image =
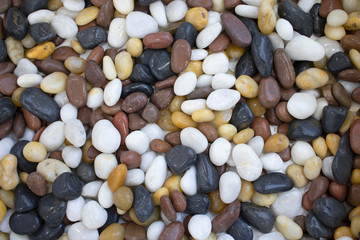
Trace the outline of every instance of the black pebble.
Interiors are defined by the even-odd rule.
[[[90,49],[94,48],[100,44],[107,41],[107,34],[105,29],[104,28],[99,26],[95,26],[95,27],[88,28],[81,31],[77,34],[77,38],[83,48],[88,49]]]
[[[227,231],[227,233],[233,237],[234,239],[245,240],[252,240],[253,238],[253,231],[250,225],[241,217],[239,217],[231,226]]]
[[[25,146],[29,141],[25,140],[22,140],[18,142],[11,148],[10,153],[11,154],[15,155],[17,158],[17,162],[18,166],[17,167],[23,171],[27,173],[35,172],[36,171],[37,163],[28,161],[23,155],[22,151]]]
[[[21,235],[33,234],[39,230],[41,226],[41,221],[39,216],[36,210],[32,210],[23,213],[15,212],[12,214],[9,220],[9,225],[11,230],[15,233]]]
[[[296,76],[307,69],[314,67],[313,62],[307,61],[295,61],[294,63],[294,67]]]
[[[187,198],[186,199],[186,203],[187,203],[185,212],[189,214],[206,214],[209,210],[211,201],[210,203],[210,201],[209,197],[206,195],[197,193],[197,194],[194,195]]]
[[[107,212],[107,220],[104,225],[100,228],[98,229],[99,233],[100,233],[110,225],[119,221],[120,216],[117,212],[117,209],[115,205],[112,206],[112,207],[105,209]]]
[[[286,19],[290,22],[294,29],[301,29],[306,23],[306,13],[296,4],[290,0],[284,0],[279,4],[278,9],[278,15],[282,18]]]
[[[254,115],[246,103],[247,102],[239,101],[234,108],[233,111],[231,118],[229,122],[229,123],[233,125],[240,131],[250,126],[254,119],[255,118]]]
[[[215,167],[210,160],[208,156],[204,153],[197,155],[196,166],[196,176],[197,180],[198,190],[201,193],[209,193],[215,191],[218,187],[219,181],[219,177],[217,171]]]
[[[314,203],[312,210],[316,216],[325,226],[333,228],[337,227],[339,225],[346,215],[346,210],[343,204],[337,200],[331,197],[322,197],[315,200]]]
[[[81,194],[83,186],[83,184],[79,177],[72,173],[66,172],[58,176],[55,180],[52,186],[52,191],[55,197],[66,200],[72,200],[78,198]]]
[[[56,36],[56,33],[49,23],[43,22],[39,23],[37,23],[30,25],[29,29],[29,33],[33,39],[34,39],[37,44],[40,44],[44,42],[53,40]]]
[[[350,59],[345,53],[341,52],[337,52],[330,57],[327,62],[327,67],[329,71],[335,75],[336,75],[340,72],[347,69],[353,68],[353,65]]]
[[[60,238],[63,235],[65,228],[64,224],[61,224],[56,227],[52,228],[50,227],[45,223],[43,223],[40,229],[35,233],[30,236],[30,239],[33,240],[51,240]]]
[[[333,234],[333,230],[331,228],[324,226],[314,214],[313,210],[310,210],[310,211],[306,217],[305,225],[306,229],[306,230],[310,236],[317,238],[331,238]]]
[[[52,194],[48,194],[40,199],[39,201],[39,205],[38,210],[40,217],[45,221],[48,226],[52,228],[56,227],[60,225],[65,215],[66,211],[67,202],[56,197]]]
[[[31,13],[36,11],[40,9],[46,9],[48,8],[48,4],[49,0],[24,0],[21,6],[21,10],[25,15],[29,15]]]
[[[7,33],[12,37],[17,40],[21,40],[25,37],[28,32],[28,22],[26,16],[18,9],[13,7],[8,10],[6,20],[6,25]]]
[[[240,58],[237,63],[236,65],[235,72],[235,77],[237,78],[242,75],[247,75],[251,77],[253,77],[258,71],[256,67],[255,62],[253,58],[250,50],[247,50]]]
[[[260,32],[256,22],[252,19],[243,17],[239,17],[239,18],[249,30],[250,31],[252,36],[256,35],[255,34]]]
[[[262,194],[270,194],[288,191],[292,189],[294,187],[294,183],[292,179],[286,175],[282,173],[274,172],[275,173],[271,173],[265,174],[259,177],[253,184],[255,191],[256,191]]]
[[[83,181],[86,183],[93,181],[97,179],[94,169],[94,166],[87,163],[82,162],[76,169],[75,171],[77,176]]]
[[[0,63],[5,61],[7,56],[7,47],[4,41],[5,40],[0,39]]]
[[[240,214],[248,223],[259,231],[263,233],[267,233],[271,232],[274,226],[275,222],[275,216],[270,208],[259,206],[253,203],[245,202],[246,203],[241,203],[241,209]]]
[[[319,37],[324,36],[324,30],[326,23],[326,19],[320,16],[319,14],[319,10],[321,5],[320,3],[317,3],[313,5],[313,6],[310,10],[310,14],[312,15],[313,21],[313,34]]]
[[[156,80],[152,74],[149,67],[143,64],[139,63],[137,63],[134,67],[132,72],[130,76],[130,80],[133,82],[137,82],[153,85],[156,83]]]
[[[341,137],[336,155],[335,155],[332,166],[332,171],[336,182],[342,185],[346,184],[350,178],[352,168],[353,158],[353,154],[352,150],[350,146],[350,142],[349,133],[346,133]]]
[[[134,199],[133,206],[135,214],[137,218],[140,222],[145,222],[152,214],[154,210],[154,206],[151,195],[149,193],[145,187],[141,185],[135,187],[134,192]]]
[[[154,54],[153,55],[150,60],[150,68],[151,72],[156,79],[159,80],[164,80],[174,75],[176,73],[172,72],[170,62],[171,64],[171,55],[168,51],[164,50],[161,51],[159,51]]]
[[[305,16],[306,16],[305,18],[305,22],[302,28],[298,29],[297,28],[297,32],[308,37],[312,37],[311,36],[313,32],[313,19],[311,14],[310,13],[306,13]]]
[[[321,135],[322,133],[322,127],[319,121],[318,121],[312,117],[303,120],[295,119],[291,122],[288,131],[289,137],[291,140],[302,141],[311,141],[315,139]]]
[[[145,94],[149,97],[153,94],[154,90],[150,85],[143,83],[139,82],[135,82],[127,85],[122,88],[122,92],[121,94],[122,98],[125,98],[132,93],[137,92],[141,92]]]
[[[256,67],[260,74],[264,77],[268,77],[271,75],[273,68],[273,54],[272,45],[270,39],[265,35],[261,33],[258,33],[253,36],[253,39],[251,45],[251,54],[254,60]]]
[[[179,146],[174,146],[174,147],[167,151],[165,157],[167,164],[174,174],[181,174],[191,167],[191,166],[195,165],[197,156],[196,157],[196,152],[191,148],[187,146],[181,145],[177,145]]]
[[[1,99],[0,97],[0,124],[2,124],[6,122],[11,119],[15,115],[16,109],[16,107],[10,99],[6,97],[2,97]]]
[[[346,107],[325,106],[322,113],[322,126],[323,130],[327,133],[333,133],[337,132],[344,122],[346,118],[348,112]]]
[[[190,23],[188,22],[184,22],[182,23],[181,23],[174,37],[174,42],[179,39],[184,39],[188,41],[191,47],[194,47],[196,38],[198,33],[197,32],[196,28]]]
[[[14,193],[14,199],[15,211],[18,212],[24,212],[29,211],[35,209],[38,205],[39,197],[32,192],[26,185],[21,183],[16,186]]]
[[[153,55],[154,54],[159,51],[161,50],[155,49],[147,49],[145,50],[144,50],[142,54],[136,59],[136,62],[139,63],[143,64],[149,67],[150,65],[150,60]]]

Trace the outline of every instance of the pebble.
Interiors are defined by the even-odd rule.
[[[291,122],[288,130],[289,138],[290,140],[309,141],[313,140],[320,136],[322,132],[322,128],[320,122],[313,118],[314,117],[309,117],[309,118],[302,120],[300,120],[296,119]]]
[[[220,52],[222,53],[214,53],[207,56],[204,60],[202,66],[202,70],[203,70],[205,74],[212,74],[214,75],[220,73],[225,73],[228,71],[229,67],[229,61],[227,57],[224,53]]]
[[[242,4],[235,6],[235,11],[237,15],[248,18],[257,19],[259,14],[259,8],[256,6]]]
[[[153,202],[149,193],[143,186],[140,185],[135,187],[134,192],[134,200],[133,207],[135,211],[135,214],[137,218],[140,222],[144,222],[150,217],[154,210],[154,207]]]
[[[183,39],[178,39],[173,45],[171,53],[171,70],[176,73],[179,73],[186,69],[189,63],[191,57],[193,56],[190,44],[187,40]]]
[[[287,104],[287,109],[288,111],[294,118],[299,119],[305,119],[311,116],[316,111],[317,103],[316,98],[312,95],[308,93],[295,93],[289,100]]]
[[[198,190],[201,193],[207,193],[215,191],[218,188],[219,184],[219,177],[215,167],[214,166],[211,162],[206,154],[202,153],[197,156],[196,165],[196,174]]]
[[[66,207],[66,217],[71,221],[75,222],[81,220],[81,215],[83,206],[85,205],[85,201],[83,197],[79,197],[73,200],[68,201]]]
[[[106,85],[105,89],[104,90],[104,101],[106,105],[110,106],[110,107],[115,105],[118,101],[120,98],[122,90],[122,84],[120,80],[116,78]]]
[[[256,66],[259,72],[262,76],[266,78],[270,76],[273,68],[273,55],[271,42],[267,36],[260,33],[253,35],[253,39],[251,43],[251,52]]]
[[[302,191],[297,188],[294,188],[290,190],[290,191],[278,193],[275,201],[271,206],[271,208],[275,215],[280,216],[278,215],[283,215],[291,219],[292,219],[296,216],[297,216],[302,206],[301,204],[302,196],[303,195]]]
[[[228,234],[232,237],[231,239],[237,239],[252,240],[253,238],[253,231],[251,227],[242,217],[238,217],[234,223],[230,227],[227,231]],[[222,239],[223,240],[223,238],[218,237],[218,239]],[[230,239],[230,238],[226,238],[224,240]]]
[[[190,45],[190,47],[193,47],[195,45],[195,41],[197,37],[198,34],[196,28],[191,23],[187,22],[182,22],[184,23],[181,23],[175,34],[174,39],[175,43],[178,39],[183,39],[187,41]],[[206,53],[206,55],[204,58],[208,55]],[[194,60],[193,58],[192,60]]]
[[[12,101],[8,98],[1,98],[0,101],[0,111],[1,115],[0,120],[0,124],[2,124],[8,121],[15,115],[16,109],[16,108]]]
[[[67,165],[60,161],[55,159],[45,159],[38,164],[36,168],[37,172],[41,174],[44,178],[45,180],[50,182],[54,182],[56,178],[60,175],[65,172],[71,172],[70,168]]]
[[[252,148],[249,146],[245,144],[238,144],[233,148],[232,153],[232,157],[234,161],[238,173],[242,179],[249,181],[253,181],[260,177],[262,169],[262,164],[259,158]]]
[[[261,155],[260,158],[261,161],[264,169],[269,172],[272,172],[280,170],[283,166],[283,162],[280,156],[276,153],[267,153]]]
[[[45,9],[42,9],[35,11],[31,13],[27,16],[28,23],[31,25],[32,25],[36,23],[46,22],[47,23],[51,23],[52,18],[55,16],[55,13],[52,11]]]
[[[39,200],[38,207],[38,211],[41,218],[45,221],[47,226],[54,228],[60,225],[66,213],[66,209],[67,205],[66,201],[59,199],[52,194],[50,194],[43,197]]]
[[[211,231],[211,222],[210,218],[206,215],[201,214],[197,214],[197,215],[192,216],[188,224],[188,230],[192,237],[196,239],[205,239],[210,235]]]
[[[191,72],[186,72],[177,78],[174,85],[174,93],[178,96],[185,96],[192,92],[195,89],[197,80],[195,73]]]
[[[305,36],[301,35],[299,35],[290,40],[286,46],[285,49],[291,59],[297,61],[318,61],[322,59],[325,55],[325,50],[323,46],[317,42]]]
[[[82,222],[86,228],[91,229],[97,229],[104,225],[108,217],[108,215],[105,209],[100,206],[96,201],[90,200],[92,201],[87,202],[82,208],[81,215]]]
[[[229,36],[232,42],[233,43],[237,46],[241,47],[245,47],[249,46],[252,40],[252,37],[250,32],[247,28],[241,21],[241,20],[237,18],[234,14],[230,13],[225,13],[221,15],[221,19],[224,25],[225,30]]]
[[[107,40],[107,34],[104,28],[103,28],[99,26],[98,27],[94,27],[88,28],[77,33],[77,38],[83,48],[88,49],[92,49],[97,46],[103,42]]]
[[[129,150],[134,151],[140,154],[142,154],[146,152],[148,150],[150,141],[149,139],[144,132],[140,131],[133,131],[126,137],[125,142],[126,145]]]
[[[149,228],[147,236],[149,240],[156,239],[162,240],[169,239],[179,240],[183,238],[185,230],[183,225],[181,222],[175,221],[166,226],[166,227],[162,225],[160,229],[160,224],[157,224],[158,229],[156,229],[160,232],[156,233],[157,236],[159,234],[158,238],[155,237],[155,233],[153,236],[153,233],[149,234]],[[161,233],[160,231],[163,227],[164,229]]]
[[[336,133],[342,125],[344,122],[347,115],[347,109],[344,107],[340,107],[326,106],[323,108],[322,119],[322,126],[323,130],[327,133]]]
[[[49,41],[53,40],[56,36],[56,34],[55,32],[49,23],[41,22],[42,23],[37,23],[30,25],[29,29],[29,33],[38,45],[39,44]]]
[[[182,145],[190,147],[198,154],[204,152],[208,145],[208,142],[204,134],[203,134],[197,129],[193,127],[187,127],[181,131],[180,137]]]
[[[197,35],[196,40],[196,46],[200,49],[206,48],[207,47],[218,37],[222,30],[222,25],[218,22],[215,23],[210,25],[206,27]]]
[[[292,146],[291,150],[291,154],[293,162],[299,165],[304,166],[306,161],[307,160],[312,157],[315,157],[316,155],[312,147],[309,143],[302,141],[298,141]]]
[[[31,238],[34,239],[44,239],[49,238],[47,239],[56,238],[60,238],[63,234],[65,229],[64,224],[60,224],[60,225],[54,228],[52,228],[45,224],[43,224],[39,230],[34,234],[31,235]]]
[[[254,183],[254,189],[258,192],[262,194],[271,194],[280,192],[284,192],[290,190],[294,187],[294,183],[291,178],[290,178],[286,175],[282,173],[269,173],[259,177]]]
[[[226,163],[227,160],[229,159],[231,151],[231,145],[229,141],[224,138],[217,138],[211,145],[209,151],[209,156],[212,163],[216,166],[221,166]]]
[[[262,78],[260,81],[259,87],[258,98],[262,106],[266,108],[271,108],[276,106],[280,100],[281,97],[280,90],[279,86],[275,79],[271,77],[267,77],[269,78]]]
[[[156,156],[158,157],[154,158],[150,166],[147,170],[145,177],[145,185],[147,189],[151,192],[155,192],[162,187],[165,181],[167,171],[167,167],[165,157],[161,156]]]
[[[118,163],[115,156],[112,154],[102,153],[96,156],[94,163],[94,168],[96,176],[102,179],[107,179],[112,171],[114,169],[117,167]]]
[[[9,35],[13,37],[14,39],[19,40],[23,39],[26,35],[28,32],[28,22],[26,17],[23,12],[18,9],[19,8],[12,7],[7,11],[6,22],[6,29]]]
[[[10,229],[15,233],[21,235],[33,234],[34,233],[39,230],[41,226],[41,222],[40,218],[38,214],[35,210],[31,210],[23,213],[15,212],[11,215],[9,222]]]
[[[38,196],[41,196],[39,197],[46,195],[46,182],[42,175],[36,172],[33,172],[28,175],[26,183],[28,188],[34,193]]]
[[[33,193],[29,189],[25,184],[21,184],[17,185],[14,191],[14,199],[15,211],[18,212],[24,212],[32,210],[36,208],[38,204],[39,198]]]
[[[0,62],[4,62],[7,56],[7,48],[6,44],[2,39],[0,42]]]
[[[334,158],[332,166],[332,171],[335,181],[340,184],[344,185],[349,180],[351,172],[352,165],[353,153],[351,149],[350,144],[349,134],[346,134],[341,137],[339,144],[338,150]]]
[[[58,176],[55,180],[52,186],[52,191],[54,195],[58,198],[66,200],[72,200],[78,198],[81,194],[83,186],[83,184],[79,178],[75,175],[71,173],[67,172],[65,172]]]
[[[359,120],[355,120],[352,124],[350,128],[350,145],[354,153],[359,154],[358,145],[359,147],[359,140],[358,136],[359,128]]]
[[[94,125],[92,132],[92,142],[94,147],[98,150],[104,153],[112,153],[116,151],[120,145],[121,138],[120,134],[111,122],[107,120],[104,119],[99,121]]]
[[[233,172],[227,172],[223,174],[222,174],[219,181],[219,185],[220,197],[223,202],[227,204],[231,203],[236,199],[240,192],[241,186],[241,180],[238,174]]]
[[[350,59],[345,53],[341,52],[336,52],[338,53],[334,53],[328,60],[327,63],[327,67],[329,71],[335,75],[336,75],[342,71],[344,70],[353,68],[353,65]]]
[[[160,27],[164,27],[168,25],[166,14],[165,7],[163,3],[158,1],[155,1],[149,5],[149,9],[151,14],[157,22]]]
[[[252,203],[247,203],[247,202],[241,204],[241,209],[240,216],[244,218],[249,224],[259,231],[263,233],[270,233],[273,228],[275,224],[275,216],[272,211],[272,210],[266,207],[259,206]]]
[[[24,74],[20,76],[19,76],[17,80],[17,84],[21,87],[27,88],[34,87],[38,85],[42,82],[43,78],[38,74]]]
[[[65,39],[71,38],[75,37],[78,31],[77,26],[74,20],[70,17],[66,15],[62,14],[58,14],[54,16],[51,21],[51,25],[54,29],[57,35]]]
[[[133,11],[127,15],[125,24],[126,32],[127,33],[129,37],[136,38],[142,38],[146,36],[147,34],[157,32],[158,30],[158,25],[155,19],[149,15],[142,12],[137,11]]]
[[[208,196],[206,195],[197,193],[197,194],[194,195],[187,198],[186,199],[186,208],[185,212],[189,214],[206,214],[208,211],[210,207],[210,200]]]
[[[313,211],[311,210],[306,217],[306,221],[305,223],[306,229],[309,235],[313,237],[318,238],[322,237],[327,238],[331,237],[333,233],[332,229],[323,225],[315,215]]]
[[[195,166],[191,166],[184,174],[182,178],[181,177],[180,186],[182,191],[189,196],[192,196],[196,194],[197,190],[196,174],[196,170]]]
[[[242,75],[247,75],[251,77],[252,77],[257,73],[257,69],[253,58],[250,50],[247,50],[240,58],[236,65],[235,73],[235,77],[238,77]]]
[[[346,213],[344,205],[340,202],[333,198],[329,197],[321,197],[314,201],[314,204],[312,210],[317,218],[322,222],[325,226],[334,228],[340,224],[342,219],[344,218]]]
[[[71,239],[79,239],[83,238],[91,240],[95,240],[99,238],[99,234],[97,230],[93,229],[93,230],[88,229],[82,222],[78,222],[71,225],[68,230],[68,238]]]
[[[2,149],[7,150],[4,154],[0,156],[2,158],[6,156],[9,150],[12,155],[16,156],[18,168],[28,173],[34,172],[36,169],[37,164],[32,162],[27,161],[22,152],[24,147],[29,142],[26,140],[22,140],[18,142],[15,145],[9,138],[5,138],[2,140],[3,146],[2,144]],[[6,159],[12,161],[13,156],[9,155],[12,157],[8,159]],[[17,184],[17,182],[12,183],[12,184],[16,183],[14,187],[11,188],[14,188]],[[4,144],[11,144],[9,147]],[[10,172],[15,170],[11,169]],[[9,140],[11,141],[6,141]]]
[[[281,38],[286,41],[290,41],[293,37],[293,28],[289,21],[288,21],[285,19],[281,18],[277,20],[276,25],[276,31]]]
[[[276,228],[282,235],[288,239],[301,239],[303,235],[303,232],[299,225],[298,225],[293,221],[289,218],[281,215],[276,217],[276,221],[275,224]]]
[[[165,50],[161,50],[154,53],[150,60],[149,66],[152,74],[156,79],[160,80],[164,80],[170,77],[175,74],[171,71],[171,54]]]
[[[86,132],[84,127],[80,120],[76,119],[73,119],[66,122],[65,127],[64,134],[65,132],[65,138],[75,147],[80,147],[84,145],[86,141]]]
[[[219,89],[210,93],[210,94],[207,98],[206,103],[207,107],[213,110],[219,111],[223,111],[231,108],[235,106],[236,104],[240,99],[240,94],[238,91],[230,89]]]
[[[124,45],[128,39],[128,37],[126,29],[126,20],[121,18],[114,18],[111,22],[109,28],[109,30],[107,38],[108,42],[111,47],[118,48],[124,46]]]

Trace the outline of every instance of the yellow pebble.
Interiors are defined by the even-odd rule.
[[[247,98],[253,98],[257,97],[259,88],[257,83],[250,77],[246,75],[242,75],[238,77],[235,83],[235,84],[236,89],[240,92],[241,96],[243,96]]]
[[[349,220],[351,221],[353,217],[358,216],[356,215],[360,215],[360,206],[358,206],[356,207],[350,211],[349,215],[348,216]]]
[[[28,59],[29,58],[32,59],[43,60],[50,56],[54,51],[55,49],[55,44],[52,42],[45,42],[29,50],[26,55]]]
[[[66,59],[64,63],[65,67],[71,72],[75,74],[81,74],[85,71],[86,61],[86,60],[80,57],[72,56]]]
[[[354,236],[352,235],[351,230],[349,226],[344,226],[337,228],[334,232],[334,238],[335,240],[338,239],[342,237],[349,237],[355,240]]]
[[[213,120],[214,118],[214,113],[209,109],[202,109],[200,110],[194,111],[191,116],[194,121],[199,123],[200,122],[208,122]]]
[[[3,201],[0,200],[0,223],[2,222],[6,214],[7,208],[6,210],[6,206]]]
[[[355,169],[352,171],[351,178],[351,183],[354,184],[360,184],[360,169]]]
[[[357,69],[360,70],[360,55],[359,51],[355,49],[351,49],[349,52],[349,55],[352,62]]]
[[[351,232],[354,236],[358,236],[358,235],[360,231],[360,215],[357,215],[353,217],[351,221]]]
[[[326,143],[329,149],[334,156],[335,156],[338,149],[339,144],[340,140],[340,136],[336,134],[332,133],[328,134],[327,133],[326,139]]]
[[[71,40],[70,44],[74,51],[75,51],[79,54],[81,54],[85,53],[86,50],[83,48],[79,41],[75,40]]]
[[[322,165],[322,161],[319,157],[315,156],[312,157],[306,160],[305,164],[303,169],[305,177],[310,180],[313,180],[319,176],[321,171]]]
[[[268,138],[265,143],[264,148],[265,151],[270,152],[280,152],[286,149],[289,145],[289,140],[286,135],[280,133],[276,133]]]
[[[228,141],[232,141],[233,138],[237,132],[237,128],[234,125],[230,124],[224,124],[219,127],[218,128],[217,130],[219,137],[222,137],[228,140]]]
[[[360,30],[360,11],[354,11],[348,15],[348,19],[346,23],[343,26],[346,30],[351,31],[353,31]]]
[[[166,109],[164,109],[160,111],[160,115],[158,120],[157,123],[161,129],[165,130],[166,131],[178,131],[181,129],[177,127],[172,123],[171,117],[171,113]]]
[[[21,172],[19,175],[21,182],[25,184],[27,183],[27,178],[29,174],[25,172]]]
[[[225,50],[227,54],[230,58],[240,58],[244,53],[246,49],[246,48],[239,47],[232,43],[231,42]]]
[[[242,130],[236,134],[235,135],[233,138],[234,143],[236,144],[247,143],[253,138],[255,133],[253,129],[249,128]]]
[[[195,27],[197,31],[200,31],[205,28],[209,18],[209,16],[208,12],[205,8],[201,7],[195,7],[188,10],[185,16],[185,21],[191,23]]]
[[[138,57],[142,54],[143,50],[143,45],[142,41],[138,38],[131,38],[127,41],[126,45],[126,49],[129,54],[133,57]]]
[[[237,198],[239,200],[242,202],[246,202],[250,200],[252,197],[255,191],[252,183],[242,179],[241,182],[242,184],[240,192]]]
[[[221,111],[215,111],[214,114],[214,121],[213,119],[212,124],[216,127],[218,127],[229,122],[231,118],[232,114],[232,109],[227,109],[229,110]]]
[[[12,102],[14,103],[16,107],[21,107],[20,98],[20,96],[23,90],[25,90],[25,88],[20,87],[16,89],[15,90],[12,95],[11,98]]]
[[[172,114],[173,113],[177,111],[181,111],[181,107],[182,103],[186,100],[186,97],[184,96],[175,96],[171,102],[169,106],[169,110]]]
[[[124,239],[125,229],[121,224],[117,223],[113,223],[104,229],[101,233],[99,237],[99,240],[122,240]]]
[[[181,177],[180,175],[173,175],[171,176],[165,181],[164,186],[165,187],[169,190],[170,195],[173,190],[177,190],[181,192],[182,192],[180,185]]]
[[[129,212],[130,217],[132,221],[136,224],[140,226],[148,226],[152,223],[156,221],[160,220],[160,209],[159,207],[155,207],[153,212],[148,219],[144,222],[140,222],[137,218],[135,213],[134,208],[131,208]]]
[[[172,123],[177,127],[181,129],[183,129],[187,127],[196,127],[197,125],[197,123],[193,121],[191,117],[184,113],[179,111],[175,111],[177,112],[172,113],[171,118]]]
[[[273,32],[275,28],[277,20],[275,11],[274,10],[274,6],[276,2],[276,0],[263,0],[260,6],[259,11],[258,20],[258,24],[260,31],[264,34],[269,34]]]
[[[20,180],[17,171],[17,158],[15,155],[11,154],[6,154],[0,161],[0,187],[4,190],[11,190],[15,188],[18,184]]]
[[[61,92],[64,90],[65,90],[66,85],[67,75],[61,72],[54,72],[44,77],[40,84],[41,91],[42,90],[47,93],[54,94],[56,94]]]
[[[4,203],[8,208],[12,208],[13,210],[15,207],[14,195],[15,196],[13,191],[9,190],[6,190],[0,189],[0,200],[4,202]]]
[[[164,195],[170,196],[168,195],[170,195],[169,190],[165,187],[163,187],[159,189],[153,194],[152,198],[154,205],[160,205],[160,198]]]
[[[330,39],[335,40],[339,40],[346,35],[346,32],[343,26],[336,27],[332,27],[327,24],[326,23],[324,30],[325,35]]]
[[[119,53],[118,53],[115,58],[115,66],[118,78],[121,80],[125,80],[125,79],[129,78],[133,70],[133,62],[131,56],[128,52],[124,51]]]
[[[319,137],[315,139],[314,139],[312,143],[313,148],[316,154],[322,159],[326,157],[327,152],[328,148],[326,142],[326,141],[323,137]]]
[[[127,166],[124,164],[119,164],[118,166],[113,169],[110,173],[108,177],[108,183],[109,189],[113,192],[114,192],[119,188],[125,184],[125,182],[127,174]]]
[[[268,206],[272,205],[275,201],[277,197],[277,195],[276,193],[272,194],[262,194],[255,191],[253,195],[252,194],[251,202],[255,203],[256,205],[263,206]]]
[[[190,61],[188,65],[184,71],[179,74],[179,76],[186,72],[194,72],[196,75],[198,79],[202,74],[204,74],[203,70],[202,69],[202,61]]]
[[[349,130],[351,125],[356,119],[357,118],[356,113],[352,112],[353,111],[348,111],[346,118],[344,122],[341,127],[340,126],[339,132],[343,134],[344,133],[348,130]]]
[[[266,109],[260,102],[258,97],[254,97],[256,98],[251,98],[246,100],[246,102],[250,109],[253,113],[255,117],[260,117],[264,115],[266,111]]]
[[[296,85],[301,89],[306,90],[315,89],[323,86],[327,84],[329,77],[326,72],[318,68],[309,68],[299,74],[296,78]]]
[[[0,232],[0,240],[9,240],[10,238],[10,237],[9,233]]]
[[[98,7],[94,6],[90,6],[80,11],[75,19],[75,21],[78,26],[82,26],[87,24],[96,19],[100,10]]]
[[[308,180],[305,176],[304,174],[304,170],[302,166],[296,164],[292,164],[286,168],[286,173],[294,182],[295,187],[297,188],[301,188],[306,186],[308,182]]]

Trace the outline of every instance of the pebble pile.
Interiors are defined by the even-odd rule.
[[[46,0],[0,0],[0,239],[69,240],[158,240],[268,240],[325,239],[354,240],[360,237],[360,0]]]

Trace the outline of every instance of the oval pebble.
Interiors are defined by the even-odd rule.
[[[52,152],[56,150],[60,147],[61,147],[65,140],[65,125],[62,121],[57,121],[52,123],[48,126],[45,129],[42,133],[39,140],[40,143],[43,144],[48,152]]]
[[[289,100],[287,104],[287,109],[290,114],[295,118],[300,119],[305,119],[309,117],[314,113],[315,113],[317,107],[317,103],[316,98],[312,94],[306,93],[295,93]]]
[[[79,197],[73,200],[71,200],[67,202],[66,213],[66,217],[71,221],[75,222],[81,220],[82,210],[83,206],[85,205],[85,201],[83,197]]]
[[[96,176],[102,179],[107,179],[112,170],[118,165],[118,163],[115,156],[113,154],[101,153],[95,159],[94,164],[94,168]]]
[[[205,239],[210,235],[211,231],[211,222],[210,218],[206,215],[201,214],[197,214],[197,215],[192,216],[188,224],[188,228],[189,232],[193,238],[198,239]]]
[[[223,202],[227,204],[229,204],[233,202],[238,196],[240,192],[241,188],[241,180],[238,174],[234,172],[233,172],[228,171],[221,175],[219,182],[219,187],[220,197]]]
[[[192,92],[195,88],[196,87],[197,79],[196,74],[193,72],[186,72],[177,78],[174,85],[174,93],[178,96],[183,96],[187,95]]]
[[[65,137],[73,146],[77,147],[81,147],[85,144],[86,140],[86,132],[84,127],[81,121],[77,119],[73,119],[66,122],[65,127],[64,134],[65,132]]]
[[[67,166],[68,166],[71,168],[77,168],[79,165],[82,159],[82,152],[80,148],[78,147],[70,146],[66,146],[62,151],[62,157]]]
[[[92,142],[94,147],[101,152],[106,153],[112,153],[116,151],[120,145],[121,140],[121,136],[119,132],[113,125],[110,121],[104,119],[99,121],[94,125],[92,132]]]
[[[291,150],[291,154],[293,162],[299,165],[304,166],[306,161],[307,160],[311,157],[317,156],[316,155],[312,147],[309,143],[302,141],[298,141],[292,146]]]
[[[68,16],[61,14],[57,14],[59,15],[54,16],[51,21],[51,25],[54,29],[58,36],[59,36],[65,39],[71,38],[75,37],[78,31],[78,28],[74,20]]]
[[[109,30],[107,39],[110,46],[115,48],[119,48],[125,45],[125,44],[128,39],[128,37],[126,29],[126,20],[121,18],[116,18],[112,20],[109,27]]]
[[[196,46],[200,49],[206,48],[207,47],[218,37],[222,30],[222,25],[218,22],[215,23],[206,27],[200,32],[196,38]]]
[[[137,152],[140,154],[142,154],[146,152],[148,150],[150,141],[148,137],[144,132],[140,131],[133,131],[126,137],[125,142],[126,145],[129,150]]]
[[[104,90],[104,101],[106,105],[110,106],[110,107],[115,105],[118,101],[120,98],[122,90],[122,85],[121,81],[117,78],[115,78],[115,79],[109,82],[106,86]]]
[[[187,5],[184,1],[178,0],[174,0],[176,1],[171,1],[166,7],[166,15],[169,22],[175,22],[180,20],[184,18],[188,9]]]
[[[101,186],[98,192],[98,201],[101,206],[102,207],[107,209],[111,207],[114,204],[112,196],[113,194],[109,187],[108,182],[109,181],[105,181]]]
[[[196,172],[196,168],[197,167],[193,166],[186,171],[180,181],[180,186],[182,191],[189,196],[192,196],[196,194],[197,193],[197,189]]]
[[[212,163],[217,166],[221,166],[226,163],[230,156],[232,148],[230,142],[224,138],[217,138],[211,145],[209,151],[209,156]]]
[[[197,129],[193,127],[188,127],[184,129],[183,129],[180,134],[180,137],[182,145],[184,145],[190,147],[198,154],[204,152],[208,145],[208,141],[204,134]]]
[[[67,234],[69,239],[81,239],[96,240],[99,238],[99,234],[97,229],[88,229],[82,222],[78,222],[71,225],[68,230],[68,234]]]
[[[211,92],[206,101],[207,107],[213,110],[220,111],[228,110],[229,109],[235,106],[236,104],[240,99],[240,94],[238,91],[230,89],[221,89]]]
[[[290,41],[293,37],[293,28],[289,21],[288,21],[285,19],[281,18],[277,20],[276,26],[276,30],[278,34],[282,39],[286,41]]]
[[[301,35],[299,35],[290,40],[286,46],[285,49],[291,59],[297,61],[318,61],[322,59],[325,55],[325,50],[323,46],[317,42],[305,36]]]
[[[162,187],[165,181],[167,172],[167,165],[164,156],[157,156],[152,162],[146,173],[145,178],[145,185],[147,189],[151,192],[155,192]]]
[[[210,74],[225,73],[228,71],[229,67],[229,61],[227,57],[224,53],[215,53],[207,56],[204,60],[202,66],[202,70],[203,70],[205,74]]]
[[[147,34],[157,32],[158,30],[158,25],[155,19],[149,15],[145,13],[137,11],[134,11],[127,15],[125,25],[126,31],[129,37],[136,38],[142,38],[146,36]]]
[[[282,169],[283,165],[284,165],[282,160],[280,156],[276,153],[267,153],[260,156],[260,159],[263,165],[263,168],[268,172],[273,172]]]
[[[262,164],[258,156],[257,155],[251,147],[245,144],[238,144],[233,148],[232,153],[232,157],[236,167],[237,171],[241,178],[247,181],[253,181],[260,177],[262,170]]]

